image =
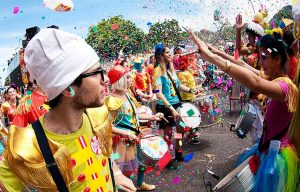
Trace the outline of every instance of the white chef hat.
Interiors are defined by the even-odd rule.
[[[30,74],[30,78],[36,80],[37,84],[45,93],[50,101],[56,97],[65,89],[81,74],[87,70],[99,61],[99,58],[95,51],[80,37],[74,34],[51,28],[43,29],[35,36],[33,38],[26,47],[24,57],[27,68]]]

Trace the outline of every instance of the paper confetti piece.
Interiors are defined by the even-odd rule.
[[[233,83],[232,82],[230,79],[227,83],[227,86],[230,87],[231,87]]]
[[[184,157],[184,161],[187,162],[188,162],[193,158],[194,154],[195,153],[191,153],[189,154]]]
[[[15,6],[13,9],[13,14],[18,14],[19,12],[19,7]]]
[[[111,160],[113,160],[111,161],[119,159],[120,157],[119,153],[117,151],[115,154],[114,152],[111,156]]]
[[[45,16],[42,16],[42,20],[46,19],[45,18]]]
[[[175,131],[174,136],[174,138],[177,139],[182,139],[182,134],[180,133],[176,133]]]
[[[155,93],[159,93],[159,90],[153,90],[152,93],[157,94]]]
[[[237,48],[234,53],[234,56],[235,60],[238,60],[239,56],[239,52]]]
[[[117,24],[113,24],[112,26],[112,30],[117,30],[118,29],[118,25]]]
[[[97,32],[98,29],[97,26],[94,26],[93,28],[93,32]]]
[[[158,162],[158,166],[161,171],[170,161],[171,161],[172,157],[169,151],[167,151],[164,155]]]
[[[169,146],[170,150],[173,150],[174,148],[174,146],[172,144]]]
[[[191,109],[188,111],[187,112],[188,116],[190,117],[194,115],[196,113]]]
[[[182,140],[179,141],[179,146],[182,146]]]
[[[180,177],[178,176],[174,178],[173,177],[172,182],[174,184],[179,184],[180,182]]]
[[[180,121],[179,124],[181,127],[185,128],[186,126],[186,124],[184,122]]]
[[[220,108],[216,108],[215,111],[217,113],[218,113],[222,110]]]

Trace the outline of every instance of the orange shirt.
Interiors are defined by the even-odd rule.
[[[48,111],[48,106],[44,104],[47,100],[47,97],[43,95],[38,94],[35,90],[33,93],[22,98],[18,107],[15,114],[12,124],[18,126],[25,127],[29,124],[31,124]]]

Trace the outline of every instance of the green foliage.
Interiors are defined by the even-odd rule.
[[[125,54],[131,54],[140,53],[146,50],[146,46],[143,41],[145,36],[142,30],[136,27],[136,26],[133,22],[123,19],[122,16],[116,16],[106,20],[102,20],[96,25],[89,28],[88,36],[86,40],[95,50],[100,57],[104,59],[111,58],[118,56],[119,51],[122,49]]]
[[[186,41],[188,37],[188,35],[185,31],[184,33],[179,26],[178,21],[174,19],[170,20],[166,20],[162,22],[155,23],[150,27],[149,32],[147,35],[146,40],[148,43],[149,48],[154,47],[155,44],[160,43],[160,42],[169,46],[171,46],[175,45],[179,43],[182,43]]]

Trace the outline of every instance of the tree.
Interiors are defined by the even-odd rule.
[[[182,31],[177,20],[173,19],[171,20],[166,20],[162,22],[157,22],[150,26],[149,32],[146,37],[146,40],[150,48],[154,46],[154,45],[158,43],[162,43],[167,45],[170,46],[175,45],[180,43],[184,43],[187,41],[188,35],[187,33]]]
[[[107,20],[103,20],[96,25],[90,27],[88,35],[86,39],[87,43],[91,45],[95,50],[100,57],[104,59],[111,59],[117,57],[120,50],[123,49],[123,54],[131,54],[140,53],[146,50],[146,46],[143,42],[145,36],[142,30],[136,27],[134,23],[128,20],[124,20],[121,16],[115,16]]]

